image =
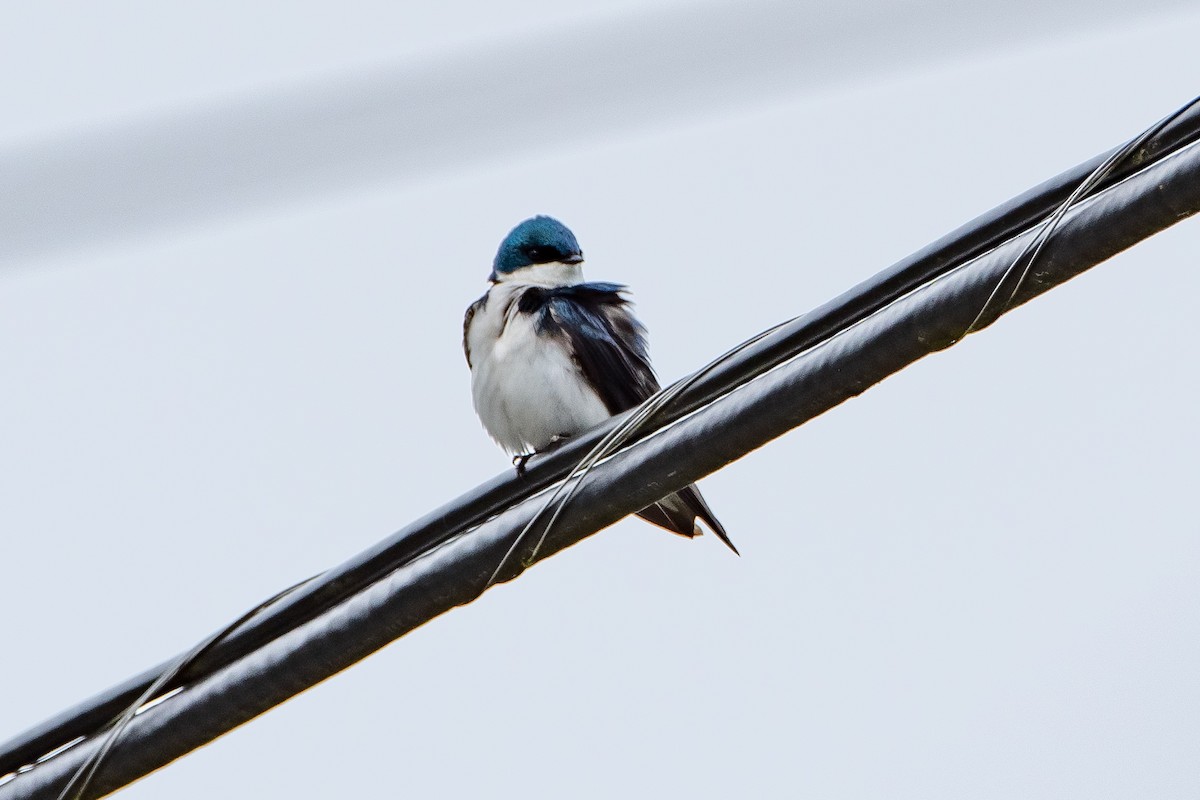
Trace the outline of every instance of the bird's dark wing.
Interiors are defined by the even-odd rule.
[[[469,367],[472,367],[470,350],[468,336],[470,326],[475,313],[486,305],[488,295],[484,294],[483,296],[469,306],[465,313],[463,324],[463,349]]]
[[[623,286],[610,283],[585,283],[570,286],[549,288],[532,287],[524,292],[519,300],[518,311],[536,315],[539,333],[560,337],[568,343],[575,363],[611,414],[616,414],[636,406],[659,389],[648,355],[645,330],[629,310],[630,303],[622,296]]]
[[[629,310],[629,303],[622,295],[623,286],[607,283],[586,283],[567,287],[527,289],[519,301],[518,310],[538,315],[538,330],[544,334],[562,337],[569,343],[575,361],[610,413],[616,414],[635,406],[660,389],[648,358],[645,330]],[[640,511],[638,516],[669,531],[690,537],[699,533],[695,520],[699,517],[734,553],[738,551],[693,483]]]

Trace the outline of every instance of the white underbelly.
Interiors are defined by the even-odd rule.
[[[611,415],[596,394],[587,384],[575,363],[559,343],[536,332],[533,319],[524,314],[514,314],[503,328],[503,333],[490,347],[482,341],[472,347],[472,389],[474,406],[486,430],[503,447],[512,454],[544,449],[557,436],[573,436],[594,426]],[[484,320],[475,320],[482,330],[493,327]],[[499,302],[484,310],[497,314]]]

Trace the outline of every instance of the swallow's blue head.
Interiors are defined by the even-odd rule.
[[[584,259],[575,235],[562,223],[548,216],[536,216],[520,223],[506,237],[501,244],[495,258],[489,279],[494,282],[525,268],[542,264],[552,264],[579,265]]]

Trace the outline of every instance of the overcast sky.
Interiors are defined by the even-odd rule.
[[[288,148],[298,111],[347,113],[343,87],[392,92],[414,73],[450,85],[493,60],[568,71],[575,46],[599,65],[613,40],[634,64],[650,45],[701,53],[736,14],[719,5],[638,11],[615,3],[455,2],[424,10],[383,3],[73,3],[11,9],[0,37],[0,172],[34,187],[0,200],[15,247],[0,250],[0,606],[8,610],[0,660],[0,740],[178,652],[279,589],[344,559],[509,466],[474,418],[461,342],[462,310],[482,292],[497,243],[519,219],[549,212],[573,227],[587,256],[586,276],[631,285],[663,381],[674,380],[761,329],[814,307],[994,205],[1134,135],[1196,94],[1195,40],[1200,14],[1173,3],[1065,5],[1054,15],[1013,5],[1007,28],[988,10],[957,4],[853,5],[854,26],[818,7],[755,6],[713,76],[655,72],[672,59],[650,59],[629,90],[552,96],[546,105],[483,104],[424,131],[423,151],[368,114],[321,150],[254,172],[267,129],[251,124],[257,107]],[[125,791],[126,798],[397,796],[472,797],[1194,798],[1200,786],[1200,528],[1193,505],[1200,437],[1196,408],[1200,228],[1193,220],[1165,232],[702,482],[704,493],[744,555],[735,559],[712,536],[688,543],[635,520],[622,522]],[[227,138],[202,152],[178,144],[190,120]],[[106,209],[104,188],[119,180],[121,196]],[[775,36],[756,49],[755,24]]]

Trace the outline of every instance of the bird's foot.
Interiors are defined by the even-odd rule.
[[[542,455],[553,451],[571,438],[570,434],[555,434],[551,438],[548,444],[539,450],[524,454],[520,454],[513,457],[512,461],[519,476],[524,476],[526,470],[527,462],[535,455]]]

